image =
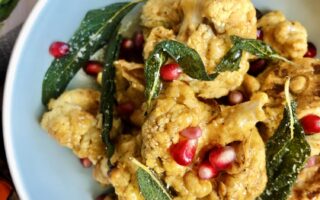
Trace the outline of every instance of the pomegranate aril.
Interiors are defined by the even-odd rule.
[[[211,164],[213,166],[220,170],[224,170],[230,167],[235,160],[236,158],[236,154],[234,148],[230,146],[225,146],[227,147],[216,147],[211,150],[209,156],[209,161]]]
[[[122,116],[123,117],[127,117],[129,116],[134,112],[135,108],[135,104],[133,102],[129,101],[130,102],[126,102],[118,104],[116,108],[118,115]]]
[[[171,145],[170,150],[169,148],[170,153],[173,158],[178,164],[183,166],[187,166],[191,164],[195,155],[197,146],[197,140],[195,139],[191,139],[193,140],[182,140],[175,144]]]
[[[198,126],[196,127],[190,127],[186,128],[181,131],[180,130],[180,135],[186,138],[191,139],[196,139],[200,137],[201,137],[202,133],[202,131],[200,127]]]
[[[317,163],[317,157],[319,156],[311,156],[308,160],[305,167],[307,167],[307,168],[315,166]]]
[[[306,57],[312,58],[316,57],[317,53],[317,49],[315,45],[311,42],[308,42],[308,49],[305,55],[303,56]]]
[[[170,64],[165,65],[161,67],[160,72],[160,76],[163,80],[168,81],[172,81],[178,79],[181,73],[182,73],[182,69],[180,68],[179,64],[174,63],[170,63]]]
[[[266,67],[267,61],[262,59],[260,59],[250,62],[250,67],[248,73],[249,74],[253,76],[256,76],[262,72]]]
[[[103,71],[103,67],[101,63],[99,62],[93,61],[89,61],[86,65],[84,69],[86,73],[93,76],[97,76],[99,73]]]
[[[134,43],[132,39],[126,38],[122,40],[121,47],[121,51],[126,52],[131,51],[134,47]]]
[[[301,120],[300,118],[300,122],[306,134],[313,134],[320,133],[320,117],[316,115],[312,114],[311,114],[304,116]]]
[[[201,163],[198,169],[198,175],[200,179],[210,179],[215,177],[219,174],[219,170],[218,170],[214,167],[208,162],[203,162],[205,163]]]
[[[144,37],[142,33],[140,32],[136,32],[133,38],[134,47],[138,50],[141,51],[143,50],[143,46],[145,41],[144,42]]]
[[[49,53],[55,58],[60,58],[68,54],[69,50],[69,45],[66,43],[58,41],[55,42],[54,42],[50,45],[49,49]]]
[[[228,101],[230,105],[235,105],[243,102],[244,98],[244,96],[242,92],[237,90],[235,91],[231,91],[228,95]]]
[[[86,168],[90,168],[92,166],[92,162],[87,158],[83,158],[81,159],[80,160],[80,161],[83,167]]]
[[[257,39],[259,40],[263,40],[264,35],[262,30],[260,27],[257,31]]]

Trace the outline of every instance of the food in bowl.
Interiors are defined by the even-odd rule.
[[[320,120],[318,83],[320,62],[316,58],[316,47],[308,41],[306,29],[298,22],[290,21],[279,11],[272,11],[260,16],[250,0],[167,0],[163,1],[149,0],[143,6],[140,15],[140,26],[135,33],[129,31],[133,37],[122,38],[125,33],[119,25],[128,12],[141,1],[118,3],[100,9],[89,11],[76,32],[69,42],[54,42],[50,47],[50,54],[55,58],[45,76],[43,83],[43,103],[49,109],[42,115],[41,126],[62,145],[71,149],[85,167],[94,167],[93,177],[104,186],[112,186],[114,193],[102,197],[108,199],[113,195],[120,199],[310,199],[320,197],[318,185],[319,153]],[[98,89],[80,88],[64,91],[69,82],[81,70],[97,80]]]

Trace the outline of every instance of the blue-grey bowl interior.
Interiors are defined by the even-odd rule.
[[[61,146],[40,128],[39,120],[44,109],[41,102],[41,89],[42,79],[52,59],[48,53],[48,47],[54,40],[68,41],[71,36],[88,10],[104,6],[117,1],[113,0],[40,0],[38,6],[23,31],[12,58],[6,86],[4,110],[3,116],[4,120],[6,149],[11,170],[20,195],[22,199],[45,200],[91,200],[104,189],[91,178],[91,170],[83,168],[71,151]],[[320,47],[319,37],[320,29],[317,23],[320,16],[320,0],[314,0],[273,0],[269,1],[255,0],[256,6],[265,10],[280,9],[291,19],[301,21],[307,28],[310,34],[309,39]]]

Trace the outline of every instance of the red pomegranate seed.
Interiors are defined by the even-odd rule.
[[[260,59],[250,62],[250,67],[248,73],[249,74],[253,76],[256,76],[262,72],[266,67],[267,61],[262,59]]]
[[[182,140],[177,143],[172,145],[169,150],[170,150],[171,155],[176,162],[180,165],[185,166],[187,166],[191,164],[193,159],[194,158],[197,146],[197,140],[193,139],[189,140]]]
[[[263,36],[264,36],[263,32],[261,28],[260,27],[257,31],[257,39],[259,40],[263,40]]]
[[[69,45],[67,43],[56,41],[57,42],[53,42],[50,46],[49,51],[51,55],[55,58],[60,58],[68,54],[69,50]]]
[[[135,104],[133,102],[129,101],[130,102],[126,102],[118,104],[116,108],[118,115],[125,117],[128,117],[129,116],[134,112],[135,108]]]
[[[202,131],[200,127],[198,126],[196,127],[189,127],[185,129],[184,129],[180,132],[180,136],[181,135],[189,139],[196,139],[200,137],[201,137],[202,133]]]
[[[134,43],[132,39],[126,38],[122,40],[121,47],[121,51],[127,52],[133,49],[134,47]]]
[[[233,91],[231,91],[228,95],[228,100],[230,105],[235,105],[243,102],[244,98],[244,96],[242,92],[237,90]]]
[[[216,177],[219,173],[219,171],[208,162],[206,160],[205,162],[200,164],[198,171],[198,175],[200,179],[210,179]]]
[[[96,61],[89,61],[86,65],[84,70],[85,70],[86,73],[93,76],[97,76],[98,74],[98,73],[103,71],[103,67],[101,63]]]
[[[305,167],[307,167],[307,168],[315,166],[317,163],[317,157],[319,156],[311,156],[308,160]]]
[[[160,72],[160,76],[163,80],[168,81],[172,81],[178,79],[181,73],[182,73],[182,69],[180,68],[179,64],[174,63],[170,63],[170,64],[165,65],[161,67]]]
[[[312,58],[316,57],[317,53],[317,49],[315,45],[311,42],[308,42],[308,49],[305,55],[303,56],[306,57]]]
[[[145,41],[144,42],[144,37],[142,33],[140,32],[136,32],[133,38],[133,42],[136,49],[141,51],[143,50],[143,46]]]
[[[300,122],[302,125],[306,134],[310,135],[313,134],[320,133],[320,117],[316,115],[312,114],[304,116],[301,120],[300,118]]]
[[[80,161],[83,167],[86,168],[90,168],[92,166],[92,162],[87,158],[83,158],[81,159],[80,160]]]
[[[211,164],[213,166],[220,170],[224,170],[230,167],[233,162],[234,162],[236,158],[236,154],[234,148],[230,146],[225,146],[227,147],[216,147],[211,150],[209,156],[209,161]]]

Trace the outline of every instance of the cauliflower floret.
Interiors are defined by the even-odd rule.
[[[241,166],[236,166],[235,171],[231,170],[227,171],[229,175],[222,176],[222,177],[219,183],[219,194],[222,199],[234,199],[241,200],[254,199],[262,193],[264,189],[267,182],[266,170],[265,159],[265,149],[263,141],[255,127],[249,131],[250,135],[249,138],[236,147],[237,156],[239,157],[239,151],[243,153],[242,157],[244,161]],[[259,175],[259,178],[256,176]]]
[[[95,116],[99,103],[100,93],[90,89],[77,89],[63,93],[57,100],[51,100],[48,106],[49,111],[44,114],[41,121],[42,127],[62,145],[72,149],[77,156],[81,158],[88,158],[95,165],[99,159],[101,159],[105,152],[104,144],[103,144],[101,136],[101,130],[97,126],[97,120]]]
[[[94,90],[88,89],[76,89],[74,90],[68,91],[60,95],[59,99],[55,100],[51,99],[48,105],[48,109],[51,110],[62,106],[69,105],[75,105],[81,107],[82,110],[89,112],[95,115],[98,111],[100,99],[100,93]]]
[[[189,195],[184,197],[183,199],[190,199],[203,198],[207,196],[211,193],[214,193],[212,183],[208,180],[203,180],[198,178],[198,174],[194,171],[189,171],[184,175],[183,179],[183,183],[182,183],[187,190],[189,191]],[[181,197],[176,197],[175,200],[180,198]]]
[[[246,95],[250,96],[259,90],[261,86],[259,82],[256,77],[254,77],[250,75],[246,74],[244,78],[244,80],[242,84],[242,86],[246,94]]]
[[[256,12],[254,6],[250,0],[228,0],[224,1],[218,0],[203,0],[203,17],[207,18],[214,25],[215,31],[219,34],[236,35],[247,38],[256,38]]]
[[[258,22],[258,28],[262,28],[264,36],[263,40],[270,45],[277,51],[281,54],[289,58],[300,58],[304,56],[307,51],[307,32],[305,28],[298,22],[294,21],[293,22],[286,20],[285,16],[281,12],[277,11],[273,11],[263,16]]]
[[[221,108],[221,115],[220,119],[215,120],[207,127],[210,129],[207,140],[215,142],[222,145],[226,145],[235,141],[245,141],[251,134],[249,130],[255,127],[256,123],[265,120],[266,116],[264,111],[262,108],[268,101],[268,96],[264,93],[259,92],[253,95],[250,100],[241,104],[234,106]]]
[[[145,5],[143,8],[141,17],[141,21],[143,26],[149,28],[155,28],[153,27],[163,26],[170,29],[177,28],[178,24],[181,22],[182,16],[181,9],[179,5],[180,0],[149,0]]]
[[[144,76],[143,69],[144,71],[144,66],[145,65],[132,62],[128,62],[125,60],[118,60],[114,62],[114,63],[116,70],[116,76],[121,77],[127,81],[132,88],[138,90],[136,91],[144,92],[145,87],[144,86]],[[126,87],[121,85],[123,85],[124,84],[120,84],[120,88]]]
[[[144,74],[143,69],[144,65],[131,62],[128,62],[124,60],[119,60],[114,63],[114,64],[116,68],[116,76],[115,80],[116,84],[116,99],[118,103],[129,102],[134,102],[136,106],[136,107],[140,107],[144,100]]]
[[[115,191],[117,195],[119,200],[126,200],[130,199],[137,200],[142,200],[144,199],[141,194],[139,188],[136,178],[136,167],[129,158],[134,156],[136,159],[140,159],[141,134],[133,132],[132,135],[121,135],[117,144],[116,145],[115,153],[110,161],[117,166],[111,170],[110,175],[110,180],[111,184],[115,187]]]
[[[307,167],[303,169],[299,175],[295,184],[292,190],[291,196],[287,199],[290,200],[308,200],[312,199],[316,200],[320,198],[320,157],[316,155],[315,160],[315,165],[311,167]]]
[[[135,174],[134,172],[130,173],[128,170],[128,167],[116,165],[118,166],[110,172],[110,178],[111,182],[115,189],[115,191],[117,195],[117,199],[122,200],[144,200],[144,199],[140,192],[139,187],[136,180]],[[135,166],[131,166],[132,168]]]
[[[142,136],[143,140],[142,151],[142,156],[145,160],[146,165],[160,174],[165,173],[165,181],[168,185],[172,186],[178,194],[185,197],[189,195],[189,193],[183,181],[185,173],[190,170],[188,168],[178,165],[172,158],[167,149],[173,144],[178,142],[179,138],[179,131],[190,126],[199,126],[203,128],[210,118],[212,110],[210,106],[198,101],[190,87],[184,83],[179,81],[174,81],[157,100],[155,108],[150,114],[142,128]]]
[[[185,128],[192,126],[200,126],[202,130],[202,135],[198,142],[196,157],[200,157],[201,149],[219,144],[222,145],[228,145],[234,142],[240,143],[237,153],[239,155],[237,159],[236,164],[227,174],[222,175],[225,179],[226,191],[232,191],[235,187],[235,182],[241,182],[241,190],[238,195],[243,194],[250,195],[254,198],[264,189],[266,181],[264,149],[264,145],[257,131],[254,131],[256,122],[266,119],[262,107],[268,101],[267,94],[259,93],[254,95],[250,101],[233,107],[224,107],[220,116],[213,117],[212,113],[216,112],[217,108],[201,102],[196,97],[191,87],[181,81],[175,81],[157,98],[155,109],[152,111],[142,127],[142,133],[143,143],[141,152],[147,166],[163,176],[165,183],[173,188],[177,193],[177,199],[192,199],[217,196],[217,188],[213,182],[206,180],[201,180],[187,167],[181,166],[176,163],[168,152],[168,148],[179,141],[179,132]],[[261,179],[258,183],[244,178],[241,174],[242,172],[252,170],[254,171],[246,173],[247,177],[255,177],[256,172],[260,174]],[[227,192],[219,195],[228,199],[229,194]],[[194,190],[199,187],[199,191]],[[251,191],[253,187],[255,192]]]
[[[229,145],[234,146],[237,156],[235,164],[221,176],[219,180],[218,192],[220,199],[254,199],[262,193],[265,187],[267,181],[265,161],[265,147],[262,139],[255,127],[256,123],[266,119],[266,117],[262,107],[268,102],[268,96],[264,93],[256,93],[251,97],[250,101],[235,106],[222,108],[220,117],[213,121],[208,127],[208,133],[207,138],[202,138],[212,144]],[[255,179],[257,174],[259,174],[259,179]]]
[[[152,29],[150,33],[145,42],[143,54],[145,59],[147,59],[150,54],[154,49],[155,46],[160,42],[164,40],[171,39],[171,40],[175,39],[175,35],[173,31],[169,29],[167,29],[161,26],[160,26]]]
[[[199,0],[181,0],[180,2],[180,6],[183,12],[183,20],[180,27],[178,35],[178,40],[183,42],[187,40],[187,39],[197,28],[202,22],[203,19],[201,15],[202,10],[203,2]]]
[[[94,167],[93,174],[94,179],[100,183],[104,185],[106,185],[110,184],[110,179],[108,175],[108,173],[110,169],[108,162],[108,159],[105,157],[99,161]]]
[[[283,62],[269,66],[263,73],[259,75],[258,79],[261,85],[261,91],[266,92],[270,98],[270,102],[266,105],[265,110],[268,117],[263,123],[262,132],[266,138],[268,138],[273,135],[281,120],[285,101],[284,90],[284,85],[287,76],[291,78],[290,87],[290,91],[294,98],[298,102],[297,113],[299,119],[309,114],[313,114],[320,115],[320,92],[319,88],[320,82],[320,61],[316,59],[306,58],[295,59],[296,66]],[[311,145],[313,155],[319,153],[319,145],[313,145],[317,142],[317,137],[311,136],[306,136],[308,141]]]
[[[226,37],[221,36],[217,37],[213,32],[210,26],[203,24],[201,24],[190,36],[187,41],[187,45],[192,48],[196,50],[197,52],[201,57],[203,62],[206,67],[206,69],[209,73],[213,72],[213,71],[215,67],[220,61],[231,47],[231,42],[228,36]]]

